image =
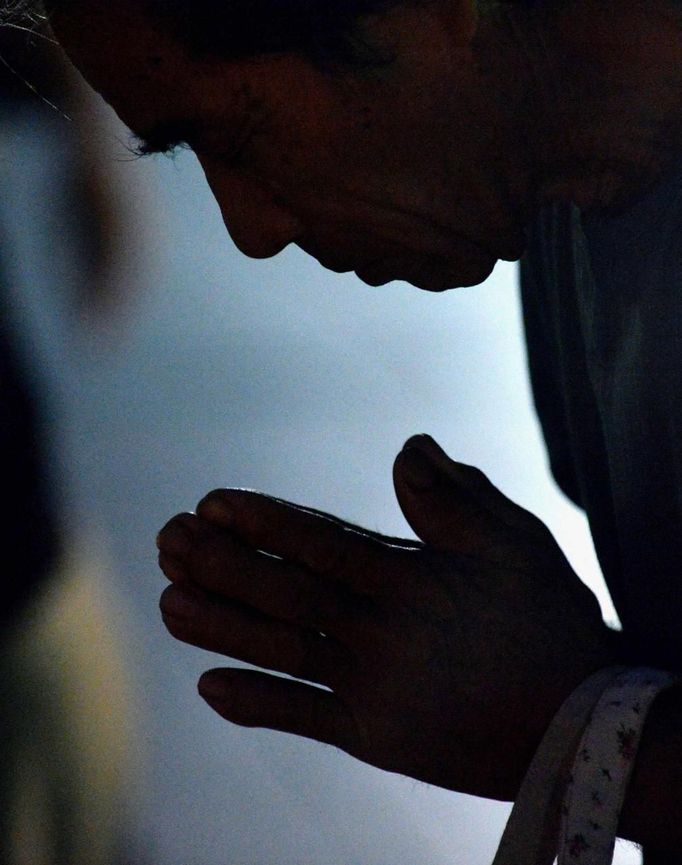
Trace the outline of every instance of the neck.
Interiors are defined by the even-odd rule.
[[[504,76],[504,104],[497,107],[505,116],[517,157],[513,193],[529,214],[549,201],[571,201],[583,209],[614,209],[624,206],[661,178],[674,158],[682,152],[682,3],[677,0],[620,0],[619,4],[593,0],[549,0],[535,5],[543,11],[497,11],[486,25],[497,30],[497,39],[480,39],[482,68],[490,73]],[[496,44],[495,52],[487,53],[483,46]]]

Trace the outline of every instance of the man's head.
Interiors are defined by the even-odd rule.
[[[370,285],[401,278],[433,291],[481,282],[500,258],[518,258],[524,238],[506,176],[504,146],[494,113],[486,100],[470,46],[478,24],[475,0],[349,0],[344,4],[330,4],[324,0],[207,0],[189,3],[178,0],[124,0],[113,5],[105,0],[52,0],[46,8],[56,36],[73,62],[138,136],[147,139],[152,151],[183,140],[196,152],[236,245],[248,255],[267,258],[293,241],[335,271],[355,270]]]
[[[561,87],[546,68],[548,85],[514,53],[515,28],[508,26],[504,0],[280,0],[58,0],[47,9],[55,33],[73,62],[152,152],[183,141],[196,152],[235,243],[248,255],[267,258],[293,241],[332,270],[354,270],[371,285],[400,278],[432,291],[478,283],[489,274],[497,258],[517,259],[523,251],[523,226],[539,187],[537,169],[543,153],[528,150],[539,108],[532,100],[541,94],[543,117],[557,115],[583,134],[573,120],[582,109],[588,88],[567,97],[567,111],[554,97]],[[569,140],[559,126],[541,143],[562,172],[567,164],[576,175],[566,185],[570,195],[587,170],[589,152],[570,163],[563,148]],[[569,0],[546,0],[538,17]],[[535,54],[547,54],[545,43],[536,38]],[[531,0],[520,0],[530,21]],[[571,0],[574,6],[590,7],[590,0]],[[572,68],[563,83],[575,78]]]

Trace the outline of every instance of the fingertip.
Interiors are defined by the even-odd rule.
[[[402,453],[417,451],[421,453],[426,459],[430,461],[437,471],[444,471],[449,464],[456,464],[448,455],[433,437],[425,433],[421,433],[408,438],[403,447]]]
[[[413,448],[424,449],[428,449],[434,446],[438,448],[439,447],[434,439],[429,434],[423,433],[416,434],[408,438],[403,445],[403,450]]]
[[[460,486],[472,486],[476,487],[491,484],[486,474],[481,470],[473,466],[452,459],[442,447],[430,436],[425,433],[413,436],[407,440],[399,457],[403,455],[409,455],[410,460],[417,460],[412,454],[416,451],[422,455],[424,461],[429,463],[437,477],[442,480],[448,479]]]
[[[196,508],[196,512],[199,517],[213,523],[223,526],[230,526],[234,521],[234,508],[230,500],[230,490],[225,488],[218,488],[210,492],[201,499]]]
[[[260,683],[259,678],[264,681],[276,678],[264,673],[255,674],[255,680],[251,681],[246,670],[234,668],[219,668],[205,672],[198,681],[197,686],[199,695],[209,706],[214,711],[225,720],[243,727],[269,726],[263,713],[267,714],[267,699],[263,700],[267,695],[261,693],[257,687]]]
[[[224,701],[228,695],[228,685],[229,671],[222,669],[214,669],[204,673],[198,681],[197,687],[199,695],[209,703],[220,702]]]
[[[183,558],[189,554],[198,531],[198,523],[196,514],[187,512],[176,515],[168,521],[156,536],[156,545],[159,550],[174,558]]]
[[[421,448],[411,446],[403,449],[396,460],[395,467],[395,472],[397,480],[404,483],[411,490],[421,492],[433,489],[439,483],[440,475],[429,458]]]

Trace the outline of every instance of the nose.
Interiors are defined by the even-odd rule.
[[[302,226],[297,217],[278,198],[275,192],[262,181],[206,160],[201,161],[209,185],[220,208],[225,225],[234,243],[243,254],[253,258],[266,258],[274,256],[302,234]]]

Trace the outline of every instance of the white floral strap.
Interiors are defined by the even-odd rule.
[[[668,672],[646,668],[611,667],[594,673],[569,696],[551,723],[533,759],[519,791],[494,861],[493,865],[552,865],[558,848],[558,865],[611,865],[620,813],[648,711],[658,693],[679,681],[679,677]]]
[[[609,865],[612,860],[619,818],[647,714],[655,697],[663,690],[676,683],[677,677],[669,672],[640,667],[624,670],[606,689],[599,700],[579,744],[563,802],[558,861],[559,865]]]
[[[521,786],[501,840],[493,865],[551,865],[556,857],[561,815],[562,800],[570,772],[572,760],[592,711],[606,688],[628,668],[619,666],[600,670],[588,678],[568,697],[551,723],[532,761]]]

